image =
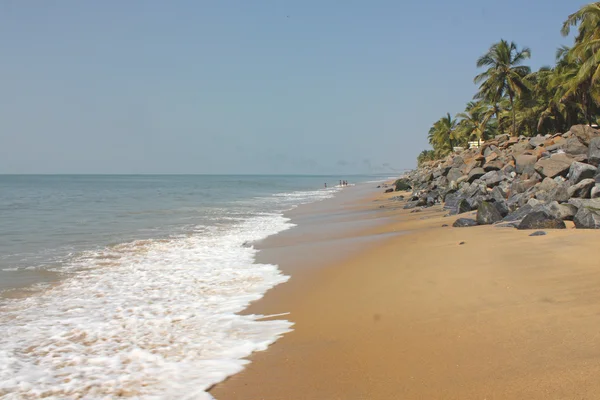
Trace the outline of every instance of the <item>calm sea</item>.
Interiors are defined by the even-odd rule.
[[[258,316],[237,315],[248,303],[261,297],[271,287],[287,280],[274,265],[254,264],[255,250],[248,244],[293,226],[281,213],[300,204],[317,201],[333,196],[340,178],[353,182],[370,180],[374,177],[314,176],[0,176],[0,368],[0,397],[11,399],[47,397],[56,399],[132,397],[149,398],[208,399],[207,388],[242,369],[245,363],[243,359],[253,351],[263,349],[291,328],[291,323],[283,320],[261,321]]]

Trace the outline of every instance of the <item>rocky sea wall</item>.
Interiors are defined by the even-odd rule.
[[[505,134],[487,141],[480,147],[452,153],[442,160],[427,162],[396,181],[396,190],[411,190],[404,208],[427,208],[441,203],[451,216],[476,211],[476,218],[459,218],[453,225],[458,227],[493,224],[521,229],[565,229],[565,220],[572,220],[576,228],[600,229],[600,173],[598,169],[600,162],[600,130],[584,125],[575,125],[568,132],[551,135],[531,137],[511,137]]]

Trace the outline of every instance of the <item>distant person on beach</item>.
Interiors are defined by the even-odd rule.
[[[327,183],[326,184],[325,182],[324,187],[327,188]]]

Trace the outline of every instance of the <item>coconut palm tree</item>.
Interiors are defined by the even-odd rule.
[[[417,160],[418,166],[421,166],[424,162],[431,161],[435,159],[435,154],[434,150],[424,150],[418,155]]]
[[[580,44],[600,39],[600,2],[593,2],[582,7],[576,12],[570,15],[564,23],[561,32],[564,36],[568,36],[572,27],[578,26],[578,33],[575,39],[575,44]]]
[[[569,70],[563,81],[563,87],[567,96],[575,96],[581,101],[581,105],[586,121],[590,124],[594,122],[594,111],[600,103],[600,85],[598,85],[600,78],[600,2],[595,2],[584,6],[575,13],[570,15],[564,23],[561,31],[564,36],[568,35],[572,27],[578,26],[578,33],[575,39],[575,44],[566,54],[567,61],[578,68]]]
[[[474,102],[472,101],[467,104],[465,111],[456,115],[456,119],[460,120],[457,125],[457,131],[456,136],[466,138],[469,140],[474,137],[479,140],[484,140],[491,136],[491,132],[489,123],[495,112],[494,108],[484,101]]]
[[[538,123],[538,130],[541,130],[543,125],[552,124],[559,131],[563,131],[576,124],[582,123],[586,121],[585,115],[591,113],[593,108],[589,101],[590,97],[587,85],[577,80],[577,75],[582,62],[573,56],[569,47],[563,46],[556,51],[556,66],[549,71],[539,74],[537,86],[535,90],[537,97],[542,96],[542,92],[549,97],[545,100],[546,108],[540,115]]]
[[[446,116],[441,118],[430,128],[428,136],[429,142],[432,145],[437,156],[441,157],[451,152],[456,143],[456,128],[457,122],[448,112]]]
[[[476,76],[474,82],[480,85],[476,98],[481,98],[490,101],[494,106],[495,112],[498,118],[499,105],[498,104],[505,95],[508,95],[512,112],[513,126],[512,135],[516,135],[516,116],[514,108],[514,103],[515,97],[521,95],[528,90],[526,83],[524,78],[531,72],[529,67],[521,65],[525,59],[530,58],[531,52],[529,48],[525,48],[518,50],[517,45],[513,42],[509,43],[502,39],[501,41],[492,45],[486,54],[480,57],[477,61],[477,67],[489,67],[486,71]]]

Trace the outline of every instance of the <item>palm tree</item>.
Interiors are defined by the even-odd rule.
[[[456,118],[461,120],[458,123],[456,136],[470,139],[474,136],[479,140],[485,140],[491,134],[488,123],[495,113],[495,109],[483,101],[474,102],[472,101],[467,104],[465,112],[457,114]]]
[[[576,70],[571,69],[563,84],[567,96],[577,96],[581,101],[582,110],[586,120],[589,124],[593,123],[593,111],[600,102],[600,87],[597,83],[600,79],[600,1],[583,6],[579,11],[570,15],[564,23],[561,32],[565,36],[570,33],[571,27],[578,26],[578,33],[575,39],[575,44],[566,55],[569,63],[577,66]]]
[[[486,99],[492,103],[497,117],[499,108],[498,103],[506,93],[509,96],[510,104],[512,110],[513,128],[512,134],[516,136],[516,116],[514,106],[514,102],[515,96],[520,96],[528,89],[524,78],[531,72],[529,67],[520,65],[525,59],[530,58],[531,52],[529,48],[523,48],[520,52],[514,42],[509,43],[503,39],[501,41],[492,45],[487,53],[480,57],[477,61],[477,67],[489,67],[486,71],[476,76],[474,82],[480,84],[479,91],[476,97]]]
[[[430,128],[428,136],[429,142],[433,147],[437,155],[441,157],[451,152],[455,144],[457,138],[455,133],[457,122],[448,112],[446,116],[441,118]]]
[[[431,161],[435,159],[435,154],[434,150],[424,150],[418,155],[417,160],[418,166],[421,166],[424,162]]]
[[[586,5],[576,12],[570,15],[564,23],[561,32],[564,36],[569,36],[571,27],[577,26],[579,23],[578,34],[575,39],[575,43],[582,43],[587,41],[600,39],[600,34],[599,30],[600,22],[600,2],[595,2]]]
[[[564,130],[575,124],[586,122],[586,115],[591,115],[594,108],[590,102],[589,89],[586,81],[580,82],[577,78],[581,65],[581,61],[574,57],[570,48],[566,46],[562,46],[557,50],[556,57],[556,66],[549,72],[546,75],[547,92],[550,96],[546,103],[547,108],[541,113],[538,128],[548,120],[552,121],[558,130]]]

